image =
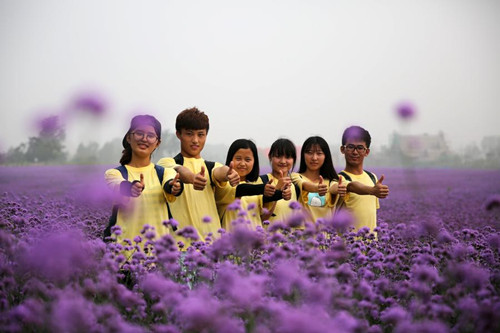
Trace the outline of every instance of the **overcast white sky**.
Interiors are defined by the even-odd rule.
[[[374,146],[387,143],[391,132],[402,129],[401,124],[395,116],[394,107],[401,100],[415,102],[419,116],[404,130],[414,134],[444,132],[454,149],[473,141],[479,142],[484,135],[499,135],[500,105],[500,0],[408,0],[242,1],[159,1],[94,0],[78,1],[0,0],[0,151],[23,142],[36,133],[32,125],[37,114],[57,113],[75,91],[88,88],[97,89],[110,98],[110,114],[96,123],[87,118],[69,123],[67,138],[70,149],[78,142],[94,140],[102,143],[114,137],[122,137],[128,127],[131,115],[138,110],[157,116],[165,128],[174,130],[175,116],[183,109],[196,105],[210,116],[209,143],[229,143],[238,138],[251,138],[261,147],[269,146],[277,137],[286,136],[299,145],[310,135],[321,135],[330,143],[339,143],[343,129],[354,123],[371,131]]]

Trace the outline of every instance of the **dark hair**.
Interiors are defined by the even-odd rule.
[[[366,144],[367,148],[369,148],[371,143],[371,137],[369,132],[363,128],[359,126],[353,126],[346,128],[342,136],[342,145],[345,145],[348,139],[352,139],[364,141]]]
[[[285,156],[288,158],[293,158],[293,160],[292,171],[295,166],[296,160],[296,150],[295,146],[291,140],[285,138],[281,138],[279,139],[278,139],[272,144],[268,154],[268,158],[271,160],[272,157],[276,157]]]
[[[338,176],[335,170],[329,146],[327,142],[321,137],[317,136],[313,136],[306,139],[302,146],[301,150],[299,170],[299,174],[305,172],[307,168],[305,160],[305,153],[315,145],[319,146],[325,155],[325,159],[323,164],[320,169],[320,174],[323,178],[331,180],[338,180]]]
[[[249,149],[252,151],[254,158],[254,164],[252,169],[248,175],[246,176],[246,180],[251,181],[256,181],[258,178],[260,169],[259,164],[259,160],[256,146],[254,142],[250,140],[246,139],[238,139],[233,142],[230,147],[229,147],[225,164],[228,166],[232,160],[236,152],[240,149]]]
[[[158,142],[162,141],[161,140],[161,123],[154,117],[150,115],[137,115],[132,118],[129,130],[127,132],[122,140],[122,144],[124,148],[120,161],[120,164],[123,165],[130,163],[132,156],[132,150],[131,146],[127,140],[127,136],[135,129],[140,126],[149,125],[153,127],[158,138]]]
[[[193,106],[193,108],[186,109],[179,113],[176,119],[175,128],[176,126],[176,131],[181,132],[182,129],[188,129],[195,130],[206,129],[208,134],[209,128],[209,120],[208,116],[197,108]]]

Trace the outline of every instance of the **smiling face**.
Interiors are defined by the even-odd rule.
[[[206,141],[207,133],[207,129],[196,129],[198,130],[190,129],[182,129],[176,132],[177,137],[181,143],[181,154],[186,157],[191,158],[201,158],[201,152],[203,149]]]
[[[310,171],[318,171],[318,173],[320,169],[323,165],[325,160],[325,155],[320,146],[316,144],[312,145],[309,149],[305,151],[304,156],[305,161],[307,169]]]
[[[254,158],[252,150],[249,148],[239,148],[236,152],[233,157],[232,161],[233,163],[233,167],[237,172],[240,177],[240,180],[245,181],[247,176],[252,170],[254,166]]]
[[[156,134],[154,127],[150,125],[142,125],[137,127],[128,134],[127,138],[127,142],[131,145],[132,155],[142,159],[143,158],[150,157],[154,150],[159,146],[160,142]]]
[[[341,147],[341,153],[345,155],[346,165],[353,167],[362,167],[364,159],[369,153],[370,149],[365,146],[367,146],[365,141],[353,139],[348,139],[345,145]],[[363,147],[365,149],[357,149]]]
[[[272,169],[273,175],[278,178],[280,175],[280,171],[282,171],[283,176],[287,176],[291,169],[292,169],[294,161],[293,157],[287,157],[284,155],[280,156],[273,156],[271,157],[270,162]]]

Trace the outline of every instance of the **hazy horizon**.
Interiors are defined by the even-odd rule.
[[[87,116],[68,120],[66,146],[73,151],[78,143],[94,141],[101,143],[123,136],[134,113],[149,113],[155,115],[166,129],[173,131],[176,115],[185,108],[197,106],[210,116],[209,144],[229,144],[237,138],[251,138],[260,147],[268,147],[277,137],[288,137],[298,145],[311,135],[321,135],[330,143],[339,142],[343,129],[354,124],[364,126],[372,135],[374,149],[388,144],[391,132],[434,135],[442,130],[452,149],[458,150],[473,142],[479,144],[483,136],[498,135],[500,88],[500,2],[492,0],[469,1],[465,0],[421,1],[389,0],[381,2],[363,1],[210,1],[152,1],[145,3],[119,0],[75,2],[21,0],[0,2],[0,72],[0,152],[16,146],[37,134],[33,122],[40,117],[60,113],[74,94],[83,90],[96,90],[109,100],[109,112],[97,120]],[[403,101],[413,102],[417,111],[416,117],[405,124],[395,115],[394,106]]]

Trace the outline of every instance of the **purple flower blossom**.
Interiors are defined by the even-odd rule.
[[[232,203],[227,206],[227,210],[232,211],[240,210],[241,208],[241,200],[239,199],[235,199]]]
[[[414,117],[416,113],[416,112],[415,108],[413,104],[409,102],[400,102],[396,107],[396,112],[399,118],[403,120],[408,120]]]
[[[302,205],[297,201],[294,201],[294,200],[289,203],[289,207],[293,210],[300,210],[302,209]]]
[[[74,110],[88,112],[94,115],[99,116],[106,112],[108,108],[108,102],[104,96],[96,91],[83,91],[76,94],[72,102],[72,107]]]
[[[175,219],[171,218],[171,219],[164,221],[163,220],[163,225],[167,227],[170,226],[174,227],[172,228],[177,228],[179,224]]]
[[[208,216],[204,216],[202,220],[203,223],[211,223],[212,219],[212,217]]]
[[[488,197],[484,205],[485,209],[487,210],[491,210],[495,208],[499,208],[500,206],[500,196],[499,194],[495,194]]]
[[[57,134],[64,130],[64,128],[62,120],[59,116],[55,115],[51,116],[49,116],[42,118],[37,121],[37,127],[39,131],[42,136],[52,136]]]
[[[113,197],[102,194],[99,200],[83,200],[78,187],[90,185],[93,168],[70,166],[4,167],[0,168],[0,290],[0,331],[64,331],[80,327],[87,331],[156,331],[277,332],[296,331],[319,332],[335,331],[346,332],[441,332],[500,332],[500,310],[497,288],[500,284],[498,268],[500,239],[495,211],[469,207],[483,207],[485,194],[498,192],[497,171],[416,170],[419,186],[426,189],[425,195],[415,196],[408,193],[408,172],[391,168],[391,187],[397,195],[381,202],[375,239],[366,227],[354,232],[347,230],[352,226],[327,218],[310,221],[308,217],[303,217],[304,230],[291,228],[288,221],[275,222],[266,229],[250,230],[244,217],[237,219],[234,230],[226,232],[222,229],[205,242],[188,240],[185,245],[170,234],[154,240],[147,237],[159,226],[147,226],[139,238],[107,243],[101,242],[102,232],[109,217]],[[455,180],[474,179],[475,186],[463,190]],[[58,175],[57,185],[45,175]],[[188,228],[179,232],[191,235],[196,231]]]
[[[177,235],[194,241],[198,240],[199,238],[198,234],[195,228],[191,226],[187,226],[181,229],[176,232]]]
[[[287,220],[288,226],[292,228],[297,228],[303,225],[304,221],[306,220],[306,216],[301,212],[295,212],[289,216]]]
[[[328,229],[329,228],[338,232],[345,232],[352,226],[354,222],[352,214],[346,210],[340,210],[332,217],[334,218],[326,219],[325,221],[325,225]]]
[[[51,319],[51,323],[53,331],[66,332],[73,331],[77,326],[79,330],[88,331],[93,331],[97,326],[97,317],[94,311],[94,304],[89,302],[78,293],[69,291],[67,292],[61,292],[53,307],[53,311]]]

